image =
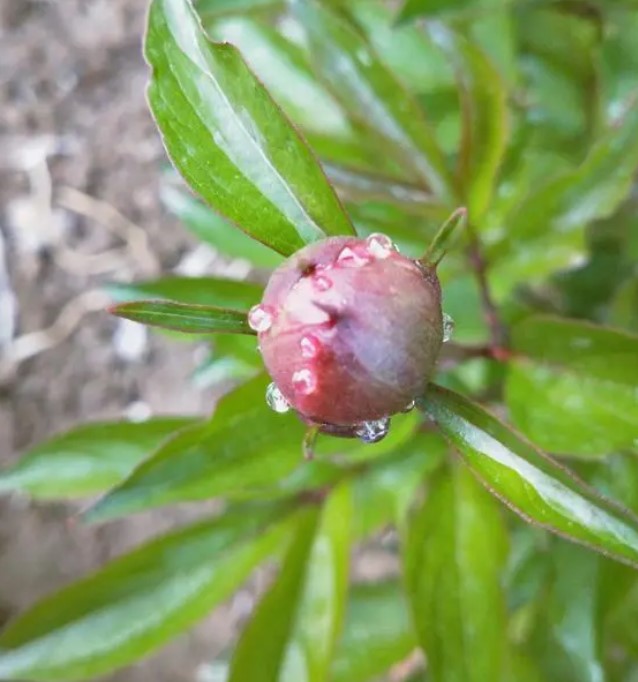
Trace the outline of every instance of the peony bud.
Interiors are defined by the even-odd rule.
[[[308,423],[322,425],[325,431],[341,435],[356,432],[356,425],[382,420],[405,409],[423,392],[433,371],[443,338],[440,285],[433,268],[427,268],[397,252],[387,236],[372,235],[366,239],[335,237],[312,244],[295,253],[274,272],[266,288],[262,302],[251,310],[248,321],[257,332],[264,362],[279,392],[270,397],[288,404]],[[374,429],[368,429],[370,440],[374,440]]]

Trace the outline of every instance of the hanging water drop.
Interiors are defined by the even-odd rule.
[[[322,346],[320,341],[314,335],[306,335],[300,340],[299,344],[302,357],[309,359],[315,358],[321,351]]]
[[[366,252],[361,252],[346,245],[341,251],[337,258],[337,264],[344,267],[357,268],[367,265],[370,261],[370,255]]]
[[[322,275],[316,275],[312,280],[314,288],[319,292],[323,292],[329,290],[333,285],[333,281],[326,276]]]
[[[292,383],[295,391],[301,395],[310,395],[317,389],[317,376],[313,371],[307,368],[304,368],[293,373],[292,378]]]
[[[389,237],[381,233],[373,233],[367,237],[366,242],[368,251],[375,259],[384,259],[389,257],[396,249],[395,245]]]
[[[362,441],[369,444],[378,442],[384,438],[389,433],[390,425],[390,420],[387,416],[382,419],[367,421],[358,425],[355,431],[355,435]]]
[[[447,342],[451,339],[454,332],[455,323],[452,317],[446,313],[443,313],[443,343]]]
[[[414,410],[414,409],[416,405],[416,401],[412,400],[400,411],[403,413],[408,413]]]
[[[270,383],[266,390],[265,396],[267,405],[274,411],[278,413],[286,413],[291,409],[289,404],[275,383]]]
[[[258,304],[251,308],[248,314],[248,321],[250,328],[259,333],[268,331],[272,325],[273,321],[273,315],[265,306]]]

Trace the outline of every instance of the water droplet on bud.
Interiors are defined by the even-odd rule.
[[[373,233],[367,237],[366,242],[368,251],[374,258],[381,259],[388,258],[396,249],[395,245],[389,237],[381,233]]]
[[[314,336],[308,335],[301,338],[299,343],[302,357],[309,359],[315,358],[321,351],[322,347],[321,342]]]
[[[443,343],[448,342],[452,337],[455,327],[455,323],[452,317],[446,313],[443,313]]]
[[[302,395],[310,395],[316,390],[317,384],[317,377],[310,369],[304,368],[293,373],[292,378],[292,383],[296,392]]]
[[[337,257],[337,264],[344,267],[357,268],[367,265],[370,261],[370,255],[365,251],[359,251],[347,246],[345,246]]]
[[[369,444],[378,442],[384,438],[389,433],[390,427],[390,419],[386,417],[381,419],[368,421],[362,423],[358,425],[355,431],[355,435],[362,441]]]
[[[416,401],[412,400],[400,411],[403,413],[408,413],[414,410],[414,409],[416,405]]]
[[[322,275],[318,275],[312,278],[313,285],[317,291],[323,292],[328,290],[332,287],[333,283],[328,277]]]
[[[266,306],[259,304],[251,308],[248,314],[248,321],[250,328],[257,332],[266,332],[272,326],[273,320],[273,316]]]
[[[286,413],[291,409],[289,404],[275,383],[270,383],[266,390],[265,396],[267,405],[274,411],[278,413]]]

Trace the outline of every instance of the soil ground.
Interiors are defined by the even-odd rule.
[[[0,5],[0,351],[14,359],[0,386],[0,466],[14,460],[21,451],[54,433],[86,420],[123,416],[133,410],[165,414],[202,412],[210,408],[211,397],[195,390],[187,379],[195,364],[194,348],[157,338],[138,338],[99,310],[85,313],[66,340],[19,363],[14,361],[21,336],[49,327],[75,297],[82,296],[75,308],[100,306],[100,296],[85,295],[107,280],[141,278],[153,270],[169,271],[195,244],[160,206],[157,181],[166,158],[146,106],[144,91],[148,73],[140,51],[147,0],[8,0]],[[64,523],[74,509],[64,505],[40,505],[16,498],[0,500],[0,622],[18,613],[42,595],[87,572],[145,538],[193,517],[193,510],[166,510],[93,529]],[[237,599],[156,656],[107,680],[132,682],[196,680],[200,663],[213,660],[227,642],[246,604],[246,595]],[[144,230],[156,264],[145,249],[130,248],[119,234],[126,222],[113,214],[113,209]],[[138,353],[130,353],[130,344],[138,345]]]

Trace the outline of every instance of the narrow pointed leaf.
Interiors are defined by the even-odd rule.
[[[260,375],[223,398],[209,423],[201,423],[183,431],[167,441],[135,470],[122,484],[113,490],[86,514],[87,521],[96,522],[172,503],[207,499],[220,495],[245,497],[270,487],[292,471],[302,458],[301,449],[304,427],[295,416],[278,414],[268,409],[264,397],[267,380]]]
[[[339,98],[353,118],[388,144],[387,148],[401,165],[409,167],[417,178],[423,181],[435,195],[449,201],[453,193],[452,181],[443,156],[418,104],[380,60],[364,37],[345,20],[315,0],[294,0],[293,7],[308,36],[313,65]]]
[[[251,621],[239,641],[232,661],[229,682],[246,682],[250,680],[268,680],[272,682],[322,682],[327,679],[333,653],[342,625],[348,578],[348,573],[352,503],[348,485],[342,484],[333,490],[326,500],[320,514],[308,509],[292,543],[279,574],[257,608]]]
[[[193,277],[171,276],[153,280],[129,283],[121,283],[117,282],[108,284],[105,290],[118,302],[127,302],[139,299],[160,299],[181,303],[232,308],[236,310],[249,310],[252,306],[260,301],[263,287],[249,282],[209,277]]]
[[[603,455],[615,450],[634,447],[638,442],[638,336],[582,321],[540,316],[534,316],[517,325],[512,332],[512,344],[515,354],[509,366],[506,384],[506,401],[515,424],[528,436],[542,447],[556,453],[590,456]]]
[[[160,196],[163,203],[182,223],[185,227],[199,239],[211,245],[221,253],[232,258],[241,258],[258,267],[271,268],[275,267],[282,262],[282,256],[265,245],[257,241],[241,230],[201,201],[184,188],[176,186],[167,180],[160,189]]]
[[[135,661],[192,625],[233,592],[259,563],[278,548],[289,529],[288,521],[281,518],[282,508],[249,509],[228,514],[216,520],[202,522],[153,541],[114,561],[98,572],[39,602],[5,630],[0,638],[0,678],[43,681],[91,679]]]
[[[638,105],[629,106],[622,117],[592,147],[586,158],[578,168],[563,173],[531,192],[507,218],[508,229],[506,239],[493,247],[490,257],[494,264],[491,270],[492,278],[510,285],[516,282],[541,279],[551,272],[571,264],[575,256],[585,252],[585,228],[589,222],[611,217],[629,195],[638,166]]]
[[[406,583],[417,632],[433,675],[439,682],[489,682],[502,679],[506,637],[505,602],[501,587],[501,577],[506,555],[506,541],[505,528],[497,505],[464,468],[457,467],[433,481],[428,497],[408,528],[404,554]]]
[[[357,585],[353,587],[348,601],[344,629],[333,661],[331,682],[365,682],[379,678],[393,666],[408,657],[418,644],[409,612],[409,606],[399,583],[391,581],[377,583]]]
[[[598,629],[599,620],[598,616],[597,591],[600,562],[600,558],[580,548],[561,543],[556,545],[553,552],[555,577],[550,589],[548,604],[548,629],[560,646],[570,665],[574,678],[583,682],[603,682],[605,676],[600,657],[600,652],[602,632]]]
[[[472,222],[479,221],[490,205],[494,191],[498,171],[504,155],[508,134],[507,91],[499,73],[488,57],[478,45],[440,23],[429,24],[429,35],[454,66],[458,83],[462,117],[462,139],[460,143],[459,173],[464,199],[467,203]]]
[[[571,472],[554,461],[514,431],[476,404],[449,390],[432,385],[418,404],[436,423],[467,464],[492,493],[525,519],[575,542],[580,543],[618,560],[638,567],[638,519],[619,505],[603,498],[575,477]]]
[[[304,245],[332,234],[352,233],[351,225],[312,153],[248,67],[235,46],[209,42],[189,0],[154,0],[151,6],[144,52],[153,71],[149,92],[150,104],[170,156],[191,186],[213,207],[255,238],[284,255],[289,255]]]
[[[222,333],[255,334],[248,324],[246,311],[219,308],[211,306],[188,304],[173,301],[153,300],[143,300],[117,304],[108,309],[110,313],[117,316],[147,325],[185,333],[199,334]]]
[[[195,420],[184,418],[155,418],[142,423],[120,422],[97,423],[78,427],[42,443],[24,454],[16,464],[0,472],[0,493],[6,491],[27,493],[34,498],[51,500],[85,496],[101,492],[120,482],[130,474],[137,465],[173,433],[193,424]]]

